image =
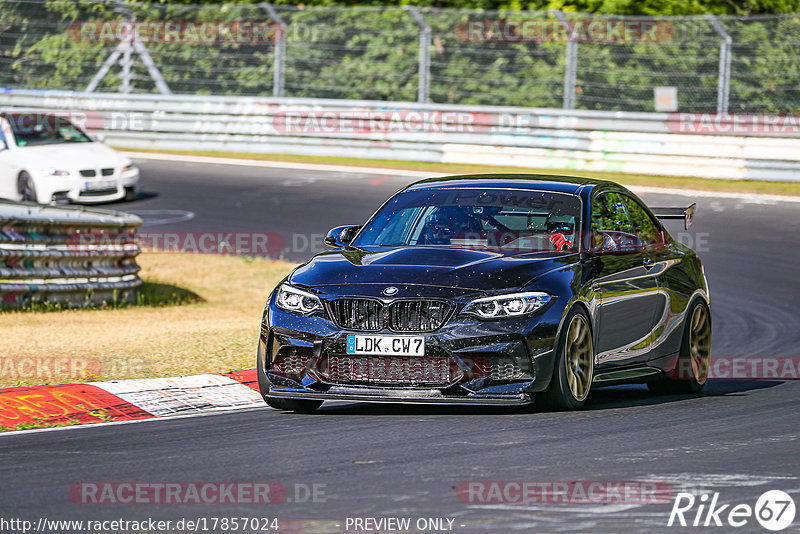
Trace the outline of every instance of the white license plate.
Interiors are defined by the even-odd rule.
[[[394,336],[372,335],[361,335],[349,334],[347,337],[347,354],[366,355],[396,355],[423,356],[425,352],[425,339],[421,336]]]
[[[87,191],[98,190],[102,190],[116,188],[116,180],[105,180],[103,181],[88,181],[84,183],[84,190]]]

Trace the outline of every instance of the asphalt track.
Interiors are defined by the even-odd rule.
[[[796,497],[800,491],[800,381],[711,380],[701,396],[651,396],[644,387],[630,386],[594,391],[585,411],[574,413],[542,413],[507,409],[419,407],[331,403],[312,416],[284,413],[266,408],[196,417],[0,436],[0,517],[34,519],[110,519],[226,517],[277,517],[286,532],[344,532],[347,517],[452,517],[454,532],[610,532],[731,531],[730,526],[707,529],[666,527],[673,501],[656,504],[484,504],[459,501],[455,488],[464,481],[663,481],[676,491],[719,493],[719,504],[753,504],[765,490],[781,489]],[[143,161],[143,196],[137,201],[112,206],[144,215],[147,231],[276,232],[285,237],[287,259],[300,260],[314,252],[293,235],[318,235],[335,225],[362,222],[388,195],[413,179],[373,175]],[[712,356],[800,357],[800,285],[797,281],[800,256],[800,204],[700,197],[695,225],[682,239],[700,249],[710,286],[713,324]],[[173,482],[178,481],[278,481],[289,489],[289,500],[272,505],[89,505],[72,503],[67,492],[72,484],[89,481]],[[296,502],[295,486],[324,485],[324,497],[314,502]],[[683,205],[686,196],[642,195],[650,205]],[[753,518],[736,532],[767,532]],[[797,531],[799,519],[787,531]]]

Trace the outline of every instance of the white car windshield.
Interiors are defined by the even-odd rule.
[[[15,113],[4,115],[9,124],[17,147],[24,147],[68,143],[83,143],[92,142],[92,139],[64,117],[53,115],[46,115],[34,113]]]

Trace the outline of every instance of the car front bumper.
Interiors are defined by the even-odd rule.
[[[87,179],[82,177],[76,172],[72,175],[67,177],[58,177],[46,175],[37,177],[36,182],[37,199],[43,203],[62,201],[69,201],[77,203],[98,203],[114,201],[125,197],[127,190],[137,188],[140,176],[138,167],[125,172],[116,168],[112,176]]]
[[[403,363],[425,367],[427,358],[447,361],[452,368],[446,378],[432,383],[413,377],[400,380],[360,373],[355,377],[332,376],[330,360],[346,361],[346,368],[364,365],[369,369],[368,356],[345,355],[345,337],[355,332],[340,329],[324,317],[304,317],[271,307],[265,316],[258,347],[258,372],[261,391],[265,398],[329,400],[425,404],[453,404],[522,405],[532,403],[534,393],[545,390],[552,376],[555,339],[562,313],[559,307],[553,306],[532,317],[491,321],[483,321],[467,318],[455,318],[435,332],[417,334],[425,337],[426,354],[416,362],[409,356]],[[293,358],[291,365],[284,365],[288,358]],[[384,361],[381,367],[393,365]],[[383,335],[399,335],[388,331]]]

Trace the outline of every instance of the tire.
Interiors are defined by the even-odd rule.
[[[124,201],[132,201],[136,199],[138,195],[137,191],[134,188],[130,187],[126,187],[125,190],[125,194],[123,198]]]
[[[21,201],[38,202],[34,185],[32,180],[30,174],[23,170],[18,176],[17,187],[19,197]]]
[[[300,412],[313,412],[321,405],[323,401],[314,400],[292,399],[286,399],[266,398],[265,401],[270,407],[281,410]]]
[[[657,394],[696,394],[702,390],[707,380],[710,362],[711,320],[709,309],[703,300],[698,299],[692,304],[687,312],[684,324],[684,331],[676,371],[666,379],[647,384],[650,391]]]
[[[593,377],[594,365],[594,350],[590,322],[588,317],[581,307],[575,305],[567,316],[556,344],[556,357],[554,363],[553,375],[550,384],[540,396],[541,405],[546,409],[556,411],[569,411],[583,408],[590,391]]]

